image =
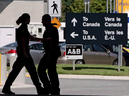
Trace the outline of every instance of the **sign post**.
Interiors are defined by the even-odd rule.
[[[73,59],[73,70],[75,70],[75,59]]]

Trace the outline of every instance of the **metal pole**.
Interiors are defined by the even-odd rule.
[[[85,14],[86,12],[86,8],[87,2],[84,2],[85,6]]]
[[[118,12],[118,0],[117,1],[117,14]]]
[[[88,0],[88,14],[89,12],[89,8],[90,2]]]
[[[73,70],[75,70],[75,60],[73,60]]]
[[[108,0],[107,1],[107,14],[108,12]]]
[[[120,73],[120,66],[122,66],[122,57],[123,59],[122,52],[122,47],[124,46],[120,45],[119,46],[118,59],[118,70]],[[123,0],[122,0],[121,11],[122,14],[123,12]]]
[[[110,13],[112,13],[112,0],[110,0]]]
[[[122,0],[121,11],[122,14],[123,12],[123,0]]]
[[[116,5],[115,7],[116,3],[116,0],[114,0],[114,14],[116,10],[115,11],[116,7],[115,9]]]

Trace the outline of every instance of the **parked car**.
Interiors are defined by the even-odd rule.
[[[125,58],[126,66],[129,66],[129,46],[128,48],[129,44],[125,44],[127,45],[123,45],[122,50],[123,57]],[[118,45],[103,45],[104,47],[108,49],[112,52],[118,54]]]
[[[44,51],[43,44],[41,42],[37,42],[31,41],[29,43],[30,49],[30,53],[33,59],[35,64],[39,64],[39,62],[42,57],[44,53]],[[8,66],[10,61],[9,58],[11,56],[17,55],[16,49],[17,45],[17,42],[13,42],[13,43],[8,44],[2,47],[0,47],[0,53],[6,55],[7,55],[7,60]]]
[[[34,62],[36,65],[39,64],[41,58],[43,57],[44,53],[43,43],[39,42],[31,41],[29,41],[30,53],[34,61]],[[7,65],[10,65],[10,61],[9,57],[12,56],[18,55],[17,54],[16,50],[17,44],[17,42],[13,42],[13,43],[8,44],[2,47],[0,47],[0,53],[6,55],[7,55]],[[63,54],[64,55],[63,53],[62,56],[60,56],[57,62],[58,64],[62,62],[59,61],[64,61],[62,58]],[[62,48],[61,52],[62,51],[61,53],[65,52],[64,51]]]
[[[101,45],[85,45],[87,44],[83,45],[83,58],[82,60],[78,59],[75,62],[77,64],[104,64],[117,65],[118,63],[118,61],[117,54],[111,52],[103,46]],[[31,41],[29,43],[30,49],[30,53],[33,59],[35,64],[39,64],[40,60],[44,54],[44,50],[43,45],[41,42],[37,42]],[[17,43],[15,42],[13,43],[11,43],[6,45],[2,47],[0,47],[0,53],[3,54],[7,55],[8,59],[7,57],[8,66],[10,61],[9,59],[9,56],[12,56],[17,55],[16,52]],[[67,60],[65,57],[65,45],[67,44],[63,43],[60,43],[61,55],[58,60],[57,63],[60,64],[72,64],[73,62],[72,60]],[[124,58],[123,60],[123,65],[125,65]]]
[[[118,55],[115,53],[109,51],[111,50],[106,49],[104,46],[100,45],[94,45],[84,44],[83,47],[83,59],[79,59],[75,60],[75,64],[105,64],[114,65],[118,65]],[[73,61],[71,60],[67,60],[65,57],[65,45],[67,44],[64,43],[60,44],[61,48],[62,51],[60,52],[64,52],[62,54],[63,56],[59,58],[62,58],[61,63],[63,59],[64,61],[64,63],[71,64],[72,64]],[[123,64],[121,65],[125,65],[125,61],[123,57]]]

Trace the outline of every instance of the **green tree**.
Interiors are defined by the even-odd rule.
[[[69,7],[72,6],[72,5],[74,1],[75,0],[62,0],[62,18],[61,16],[60,21],[65,21],[65,14],[68,13],[72,12],[71,8]]]
[[[65,13],[84,13],[85,9],[84,0],[62,0],[62,18],[61,16],[60,21],[65,21]],[[94,0],[90,0],[90,13],[106,13],[107,7],[107,0]],[[108,0],[109,1],[108,4],[108,8],[110,14],[110,0]],[[113,3],[112,4],[112,13],[113,11]],[[113,0],[111,1],[113,2]],[[87,7],[86,9],[88,9]]]
[[[90,13],[106,13],[107,7],[107,0],[91,0],[90,7]],[[108,9],[110,12],[110,0],[108,0]],[[113,4],[112,2],[112,6],[113,8]],[[112,0],[112,1],[113,1],[114,0]],[[113,10],[113,9],[112,8],[112,10]]]
[[[65,13],[72,12],[71,8],[70,7],[71,5],[72,7],[72,5],[74,1],[75,0],[62,0],[62,12]]]
[[[85,8],[84,4],[84,0],[75,0],[74,2],[70,7],[73,13],[84,13]]]

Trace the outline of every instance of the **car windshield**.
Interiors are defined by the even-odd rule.
[[[123,45],[123,47],[129,48],[129,41],[128,39],[127,44]]]
[[[61,43],[58,45],[62,48],[65,48],[66,43]]]
[[[2,47],[17,47],[17,43],[15,41],[14,43],[8,44]]]

